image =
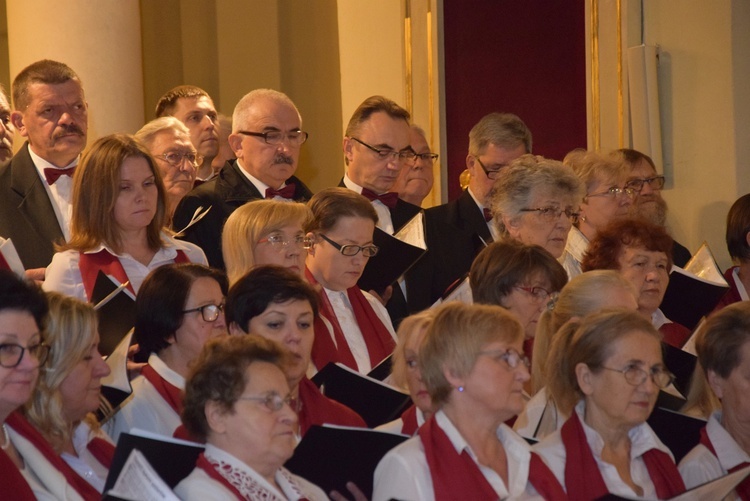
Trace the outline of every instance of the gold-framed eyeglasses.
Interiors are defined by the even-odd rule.
[[[526,366],[527,368],[530,367],[530,362],[527,356],[524,355],[512,348],[505,350],[490,350],[480,351],[479,354],[490,357],[497,361],[502,361],[506,363],[510,369],[516,369],[522,364]]]
[[[262,395],[255,396],[251,395],[243,396],[238,397],[238,400],[243,400],[260,402],[262,404],[271,412],[276,412],[282,409],[285,404],[291,406],[293,400],[291,394],[282,397],[279,393],[272,391]]]
[[[621,373],[625,378],[626,382],[633,386],[638,386],[644,383],[649,376],[656,386],[662,389],[666,388],[674,381],[675,377],[672,373],[662,367],[655,367],[647,371],[635,365],[629,365],[622,369],[617,369],[601,366],[602,369],[608,370]]]
[[[174,167],[179,167],[186,160],[194,166],[202,165],[203,160],[202,156],[194,152],[186,152],[170,151],[156,156],[156,158],[162,159],[170,165]]]

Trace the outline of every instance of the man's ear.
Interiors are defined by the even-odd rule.
[[[239,134],[230,134],[228,137],[228,142],[232,150],[238,158],[241,158],[240,152],[243,150],[241,145],[242,141],[242,136]]]
[[[354,142],[351,138],[344,136],[342,146],[347,166],[351,162],[353,154],[353,150]]]
[[[13,111],[10,118],[13,125],[17,132],[23,137],[28,137],[28,134],[24,124],[23,114],[18,111]]]

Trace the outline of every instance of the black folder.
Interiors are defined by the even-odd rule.
[[[97,306],[98,326],[100,336],[99,351],[103,356],[109,356],[125,335],[133,328],[135,319],[135,302],[124,289],[119,292],[104,303],[99,305],[102,301],[117,290],[118,286],[106,275],[99,270],[92,294],[91,303]]]
[[[675,375],[675,380],[673,384],[682,395],[687,395],[689,391],[691,381],[697,362],[697,357],[679,348],[674,347],[666,343],[662,342],[664,363],[667,367],[669,371]]]
[[[707,424],[704,420],[657,406],[653,411],[647,422],[659,438],[671,451],[675,458],[676,464],[691,450],[699,443],[700,437],[700,430]]]
[[[363,375],[341,364],[329,363],[311,379],[319,387],[324,395],[349,407],[359,414],[365,421],[369,427],[373,428],[397,419],[412,403],[409,395],[393,387],[368,376]]]
[[[394,283],[412,267],[422,256],[426,251],[419,247],[406,243],[376,227],[373,238],[373,244],[379,247],[379,251],[377,255],[369,259],[363,273],[358,282],[358,286],[363,290],[368,291],[373,290],[380,294],[384,292],[386,288]]]
[[[346,483],[350,481],[356,484],[369,500],[372,496],[374,471],[383,456],[391,449],[409,438],[403,435],[364,429],[333,426],[320,426],[312,425],[296,448],[294,455],[285,465],[287,469],[322,488],[327,493],[336,490],[343,494],[348,494]]]
[[[702,318],[712,312],[715,307],[730,287],[724,285],[716,284],[702,279],[693,274],[678,267],[674,267],[669,277],[669,283],[660,307],[663,313],[672,321],[681,324],[693,331]]]

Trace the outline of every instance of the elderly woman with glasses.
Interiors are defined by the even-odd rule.
[[[583,194],[583,188],[579,179],[570,168],[557,161],[528,154],[518,158],[500,174],[492,189],[491,204],[494,222],[501,236],[507,239],[512,239],[528,245],[539,245],[557,259],[563,254],[571,225],[578,221],[578,210]]]
[[[207,341],[212,338],[226,336],[227,330],[223,313],[228,284],[223,273],[200,265],[183,264],[179,265],[166,265],[154,271],[147,277],[137,298],[134,338],[140,347],[139,358],[149,357],[140,374],[132,383],[133,394],[123,405],[111,421],[111,436],[116,440],[120,433],[139,428],[171,437],[180,424],[180,413],[182,409],[182,393],[189,368]]]
[[[295,429],[297,417],[290,404],[291,400],[290,389],[283,369],[285,360],[281,348],[271,340],[252,336],[233,336],[209,342],[193,366],[186,384],[182,419],[189,432],[206,443],[205,451],[200,455],[192,473],[178,484],[174,491],[181,499],[187,501],[226,500],[291,500],[306,499],[312,501],[329,499],[320,488],[284,469],[283,465],[292,455],[296,446]]]
[[[670,451],[657,437],[646,422],[655,404],[659,390],[668,386],[674,377],[664,367],[659,334],[646,319],[631,311],[614,310],[588,316],[582,321],[571,321],[559,332],[551,349],[561,353],[549,377],[549,390],[560,409],[571,416],[559,430],[549,436],[533,448],[565,490],[569,499],[592,500],[611,494],[627,498],[666,499],[681,493],[685,488]],[[543,489],[536,488],[547,499],[556,499]]]
[[[378,299],[358,288],[357,283],[369,258],[377,254],[379,248],[372,243],[377,215],[372,205],[365,197],[345,188],[329,188],[317,193],[308,203],[314,217],[307,226],[307,235],[311,243],[306,262],[306,279],[319,290],[320,302],[320,314],[315,321],[315,339],[313,344],[312,361],[319,370],[329,362],[340,362],[360,372],[367,373],[392,353],[396,343],[396,337],[388,313]]]
[[[303,229],[311,217],[310,211],[305,204],[272,200],[255,200],[242,205],[229,216],[222,231],[222,250],[229,283],[233,284],[254,267],[265,265],[278,265],[287,268],[300,275],[303,275],[308,240]]]
[[[746,424],[750,419],[750,409],[747,398],[748,388],[747,376],[750,372],[750,302],[743,301],[731,305],[709,318],[696,338],[696,349],[700,365],[704,369],[709,388],[721,402],[721,408],[711,414],[705,427],[701,432],[700,443],[681,460],[679,467],[688,489],[720,477],[746,466],[750,461],[750,433]],[[750,480],[744,480],[727,499],[744,500],[750,496]]]
[[[595,237],[598,231],[614,219],[628,216],[636,192],[625,185],[629,170],[624,163],[592,151],[578,150],[571,151],[562,162],[572,168],[585,187],[586,193],[580,205],[578,219],[569,232],[564,254],[559,258],[570,278],[581,273],[581,261],[590,241]]]
[[[436,412],[419,430],[417,435],[388,452],[375,471],[373,500],[377,501],[392,499],[514,499],[526,493],[529,482],[531,454],[528,444],[503,423],[521,411],[524,405],[523,386],[529,378],[527,359],[522,355],[523,328],[512,316],[497,306],[465,304],[454,302],[439,307],[432,323],[428,328],[420,351],[419,366]]]

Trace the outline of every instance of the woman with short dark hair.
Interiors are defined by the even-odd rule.
[[[208,339],[226,335],[227,331],[223,312],[227,290],[226,277],[221,272],[196,264],[169,264],[156,269],[145,280],[136,300],[136,315],[133,339],[139,344],[141,356],[148,356],[148,363],[142,370],[141,375],[132,381],[133,394],[112,419],[111,436],[116,440],[120,433],[135,427],[170,436],[180,426],[181,394],[190,365],[197,356]]]
[[[750,289],[750,243],[747,238],[750,233],[750,194],[746,194],[736,200],[733,204],[728,213],[726,221],[726,242],[728,251],[735,265],[725,271],[724,276],[729,284],[730,288],[715,307],[714,311],[718,311],[730,304],[740,301],[750,300],[748,293]]]

